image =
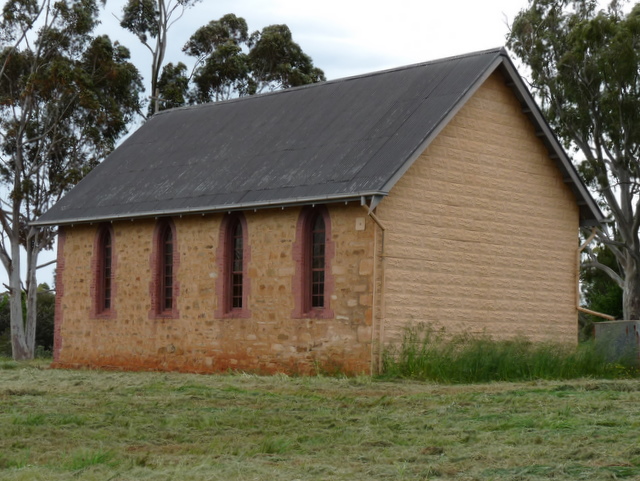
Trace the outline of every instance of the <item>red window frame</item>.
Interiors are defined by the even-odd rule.
[[[179,259],[177,238],[175,225],[170,218],[158,220],[154,233],[153,249],[150,257],[152,277],[150,284],[151,308],[149,318],[178,318],[177,300],[179,289],[177,274]]]
[[[167,312],[171,312],[174,306],[174,295],[173,291],[174,277],[174,267],[173,263],[174,249],[174,242],[172,229],[169,225],[165,225],[160,236],[160,261],[159,265],[160,279],[159,312],[163,313]]]
[[[320,212],[315,212],[309,222],[309,238],[307,255],[308,275],[309,276],[307,294],[308,298],[306,302],[308,309],[321,309],[325,307],[325,280],[326,258],[326,232],[325,223],[323,217]]]
[[[216,289],[218,304],[215,314],[217,318],[247,318],[251,316],[248,307],[250,284],[247,271],[250,260],[250,248],[248,244],[248,229],[245,217],[242,212],[235,212],[224,216],[221,222],[219,244],[216,256],[219,273]]]
[[[116,260],[114,245],[115,238],[111,224],[105,224],[98,227],[96,235],[96,240],[94,246],[94,279],[91,287],[93,301],[92,310],[92,317],[107,318],[112,318],[115,314],[114,305],[116,288],[114,275]]]
[[[113,250],[112,237],[109,229],[104,229],[102,233],[100,245],[101,249],[100,256],[101,261],[100,270],[100,279],[101,283],[100,288],[100,307],[101,312],[107,311],[111,309],[112,297],[112,268]]]
[[[293,252],[296,268],[293,280],[293,291],[295,303],[292,318],[332,318],[331,297],[334,287],[334,278],[330,271],[335,249],[334,243],[331,239],[331,219],[327,207],[322,205],[303,207],[300,213],[296,229],[296,238],[293,245]]]
[[[227,303],[228,307],[228,311],[243,308],[243,296],[244,274],[243,263],[244,265],[244,241],[242,225],[239,219],[236,216],[230,224],[229,229],[229,234],[228,253],[227,260],[228,264],[227,268],[228,276],[227,282],[229,283],[228,296]]]

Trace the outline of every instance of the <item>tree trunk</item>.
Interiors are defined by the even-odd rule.
[[[36,277],[37,261],[40,248],[38,231],[31,229],[27,242],[28,247],[27,252],[27,267],[26,286],[27,290],[26,297],[26,311],[25,334],[26,342],[31,350],[31,358],[33,358],[35,353],[36,321],[37,323],[37,292],[38,286]]]
[[[33,342],[29,342],[28,330],[24,322],[22,303],[22,294],[20,274],[20,246],[17,239],[11,239],[12,260],[9,274],[9,278],[10,298],[9,296],[12,351],[13,359],[18,361],[33,359],[35,338]]]
[[[623,293],[623,314],[625,320],[640,320],[640,264],[631,256],[629,256],[624,269],[625,275]]]

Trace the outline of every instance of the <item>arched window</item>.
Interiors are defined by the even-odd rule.
[[[296,271],[293,286],[295,301],[295,308],[293,312],[293,317],[306,317],[329,318],[333,316],[333,312],[330,308],[330,298],[333,287],[333,277],[331,273],[331,261],[333,256],[334,248],[331,238],[331,229],[329,212],[325,206],[304,207],[300,214],[296,234],[296,239],[293,246],[296,265]]]
[[[173,258],[174,249],[173,232],[169,225],[165,225],[160,238],[160,264],[159,268],[160,276],[160,291],[159,302],[161,312],[172,311],[174,303],[173,286],[174,281]]]
[[[307,260],[309,267],[308,271],[309,279],[309,287],[308,294],[310,297],[308,304],[310,308],[323,308],[325,305],[325,271],[326,261],[325,224],[322,215],[317,211],[312,217],[309,222],[310,236],[309,248],[307,254],[308,258]]]
[[[217,284],[218,308],[216,312],[216,317],[249,317],[250,315],[247,304],[248,294],[250,284],[247,274],[247,267],[249,262],[250,252],[247,239],[247,224],[243,213],[233,213],[224,217],[221,224],[219,246],[217,254],[219,271],[220,273]]]
[[[114,296],[114,244],[113,233],[111,225],[106,224],[99,227],[95,244],[94,265],[95,278],[93,288],[94,296],[94,314],[98,316],[108,316],[113,308]]]
[[[177,317],[177,299],[178,285],[176,276],[177,272],[178,255],[175,226],[170,219],[162,219],[157,223],[154,236],[154,247],[151,259],[153,277],[151,285],[152,309],[151,316],[168,317]]]
[[[100,273],[102,283],[101,288],[101,306],[102,310],[108,310],[111,308],[112,278],[112,240],[111,235],[108,229],[104,229],[101,241],[101,255],[102,263]]]
[[[230,286],[228,303],[230,310],[235,309],[241,309],[243,306],[243,267],[244,258],[243,245],[243,236],[242,225],[239,219],[235,218],[232,222],[229,229],[228,262],[228,281]]]

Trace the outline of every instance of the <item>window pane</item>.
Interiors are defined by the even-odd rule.
[[[314,286],[321,285],[324,283],[324,271],[320,270],[318,271],[313,271],[312,274],[312,281]]]
[[[325,224],[322,215],[318,213],[313,220],[310,238],[311,243],[310,248],[310,286],[311,308],[324,307],[325,270],[325,237],[326,239]]]
[[[173,309],[173,236],[171,228],[169,225],[165,225],[164,230],[162,234],[161,253],[160,259],[162,264],[158,269],[162,276],[160,280],[162,285],[160,291],[161,300],[160,301],[161,310],[165,311]]]
[[[322,295],[316,295],[318,296],[314,296],[312,300],[312,307],[320,308],[324,307],[324,296]]]
[[[110,309],[111,303],[111,279],[112,255],[111,236],[110,231],[105,227],[101,236],[101,261],[100,283],[101,287],[100,298],[100,309],[104,311]]]
[[[324,220],[322,216],[319,212],[316,216],[314,220],[313,229],[315,231],[325,231]]]
[[[242,225],[239,218],[235,218],[229,227],[231,235],[229,242],[227,254],[229,260],[227,264],[228,273],[226,274],[229,284],[226,288],[227,296],[227,305],[229,309],[237,309],[242,308],[243,284],[243,263],[244,249]]]

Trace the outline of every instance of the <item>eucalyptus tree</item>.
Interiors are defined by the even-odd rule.
[[[109,153],[139,107],[138,99],[142,86],[139,72],[129,61],[129,51],[122,46],[112,43],[108,36],[91,36],[97,21],[99,10],[96,0],[8,0],[2,9],[0,49],[0,260],[7,273],[10,305],[12,353],[15,359],[33,358],[36,326],[36,272],[40,251],[52,247],[54,230],[31,227],[30,222],[40,216],[89,170]],[[26,293],[26,313],[23,313],[21,298]]]
[[[515,17],[506,44],[530,70],[532,87],[540,100],[543,110],[559,137],[575,155],[579,171],[588,185],[598,193],[603,207],[616,224],[611,232],[601,231],[597,237],[614,253],[619,271],[599,261],[596,251],[591,251],[587,265],[602,268],[623,290],[623,315],[625,319],[640,319],[640,32],[640,3],[626,13],[624,2],[613,0],[602,10],[596,0],[529,0],[528,7]]]
[[[325,80],[324,74],[322,70],[314,66],[311,57],[304,53],[300,46],[293,39],[290,29],[285,25],[271,25],[253,33],[249,41],[250,48],[249,57],[250,67],[255,91],[274,90],[305,85]]]
[[[135,35],[144,46],[148,49],[152,56],[150,83],[150,92],[154,101],[150,104],[149,113],[154,113],[160,109],[158,83],[162,74],[163,64],[168,42],[168,33],[170,29],[183,15],[186,9],[197,3],[201,0],[127,0],[123,10],[123,15],[119,22],[121,26]]]
[[[246,51],[249,35],[247,23],[244,19],[233,14],[228,14],[197,29],[184,46],[183,51],[188,55],[195,58],[195,63],[192,80],[194,85],[191,95],[192,103],[200,103],[223,100],[227,99],[234,95],[242,96],[251,93],[249,85],[250,74],[249,57]]]
[[[164,66],[157,85],[158,91],[162,97],[162,101],[157,108],[163,110],[183,106],[187,103],[188,97],[189,85],[188,68],[184,63],[178,62],[177,64],[169,63]]]
[[[231,13],[211,22],[195,31],[182,50],[196,59],[192,77],[191,102],[196,103],[214,101],[308,84],[325,80],[323,71],[315,66],[312,60],[293,39],[290,29],[285,25],[271,25],[250,34],[245,20]]]
[[[582,270],[580,275],[582,296],[586,307],[593,311],[606,313],[616,318],[622,318],[623,314],[622,301],[622,290],[616,283],[612,282],[608,275],[602,270],[594,267],[587,267]],[[606,245],[598,245],[592,251],[592,255],[595,256],[598,262],[606,266],[619,273],[619,265],[615,257],[611,251]],[[587,314],[586,315],[594,320],[598,320]]]

